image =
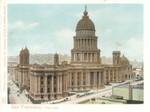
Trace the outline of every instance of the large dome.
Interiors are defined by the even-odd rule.
[[[120,60],[122,65],[128,65],[129,64],[129,60],[123,55],[121,58],[121,60]]]
[[[84,30],[88,30],[95,31],[95,27],[94,24],[90,18],[89,19],[88,13],[85,9],[84,14],[84,15],[80,21],[79,19],[79,23],[78,21],[76,28],[76,31]]]

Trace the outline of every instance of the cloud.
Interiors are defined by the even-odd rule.
[[[129,48],[128,49],[136,54],[141,55],[139,54],[143,54],[143,39],[141,38],[135,37],[131,37],[133,38],[129,38],[129,40],[127,42],[125,46],[127,47],[125,48]]]
[[[13,34],[19,32],[29,31],[34,29],[38,27],[40,24],[37,22],[27,23],[23,21],[20,21],[20,20],[12,24],[9,24],[9,28],[8,26],[9,30],[9,34]]]
[[[73,41],[74,31],[70,30],[72,29],[67,28],[63,28],[54,32],[50,32],[50,38],[48,35],[44,35],[47,37],[45,37],[41,40],[38,39],[35,44],[34,41],[32,45],[31,42],[28,47],[33,54],[38,53],[55,53],[68,54],[69,56],[70,52],[70,51],[73,47]],[[38,38],[40,37],[41,39],[40,35]],[[45,38],[47,39],[44,39]]]
[[[54,32],[54,41],[51,43],[55,44],[54,47],[58,49],[58,51],[63,53],[63,52],[71,54],[70,53],[70,49],[72,49],[73,45],[73,37],[75,34],[75,32],[68,28],[63,28],[58,31]]]
[[[120,42],[121,44],[121,46],[117,48],[119,48],[119,50],[123,53],[121,54],[125,54],[129,59],[133,60],[137,59],[135,60],[143,61],[143,50],[144,46],[143,42],[143,38],[136,37],[132,37],[130,38],[126,41],[122,42],[124,41]]]
[[[14,29],[23,30],[30,30],[37,27],[38,25],[39,27],[39,23],[35,22],[31,23],[26,23],[22,21],[19,21],[15,22],[12,28]]]

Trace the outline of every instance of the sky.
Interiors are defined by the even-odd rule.
[[[43,54],[52,53],[56,53],[71,55],[71,50],[73,47],[73,36],[75,36],[75,29],[78,22],[82,17],[84,9],[84,4],[26,4],[9,4],[8,7],[8,56],[14,56],[18,55],[20,50],[26,46],[27,46],[31,54],[36,54],[38,53]],[[92,21],[94,22],[96,30],[96,36],[98,36],[98,48],[101,49],[101,56],[112,57],[112,51],[116,50],[120,50],[125,56],[131,60],[143,61],[143,5],[141,4],[88,4],[87,7],[88,14]]]

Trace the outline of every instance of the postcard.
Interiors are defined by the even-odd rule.
[[[135,106],[143,107],[144,103],[144,83],[145,79],[144,72],[144,55],[143,51],[144,47],[144,4],[140,1],[117,0],[115,3],[114,0],[109,0],[78,3],[78,1],[74,3],[66,1],[64,3],[60,2],[55,2],[57,3],[47,1],[43,2],[29,1],[18,1],[8,0],[7,3],[3,0],[2,9],[1,22],[3,27],[1,35],[1,75],[1,102],[3,111],[17,112],[28,111],[59,112],[64,111],[69,112],[78,111],[97,112],[101,111],[108,112],[119,111],[114,107],[118,106],[118,109],[125,105],[127,106],[134,105],[130,108],[135,108]],[[122,111],[127,112],[124,108]]]

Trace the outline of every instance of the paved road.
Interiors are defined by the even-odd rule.
[[[116,86],[123,85],[128,85],[129,83],[130,82],[132,83],[130,84],[139,84],[143,82],[144,81],[131,82],[133,81],[124,81],[126,82],[120,83],[112,83],[112,86],[107,86],[103,89],[99,90],[93,94],[85,96],[78,98],[74,96],[75,97],[70,97],[70,101],[62,102],[64,104],[78,104],[80,102],[93,98],[99,98],[105,96],[111,96],[112,94],[112,88]]]

